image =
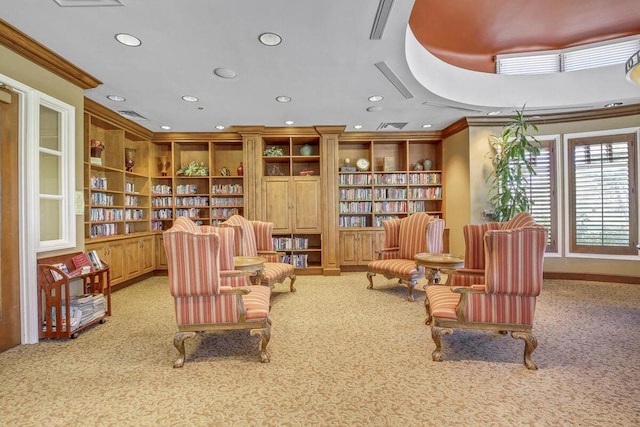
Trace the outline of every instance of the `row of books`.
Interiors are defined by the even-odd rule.
[[[154,210],[152,213],[152,219],[171,219],[173,216],[173,211],[170,209],[162,209],[158,210]]]
[[[216,184],[212,186],[211,191],[212,194],[243,194],[243,188],[242,184]]]
[[[91,208],[90,213],[90,221],[121,221],[123,218],[122,210],[120,209]]]
[[[372,209],[372,202],[368,201],[354,201],[350,202],[339,202],[339,214],[362,213],[371,213]]]
[[[92,192],[90,197],[91,203],[92,205],[109,206],[113,206],[114,204],[114,197],[113,195],[97,192]]]
[[[82,274],[103,269],[104,266],[95,250],[86,253],[82,253],[72,257],[71,262],[73,266],[73,270],[70,271],[66,263],[62,263],[51,264],[60,270],[69,277],[76,277]],[[64,277],[57,272],[52,271],[55,280],[59,280]]]
[[[168,185],[163,185],[157,184],[159,185],[153,185],[151,188],[152,195],[171,195],[172,193],[172,187]]]
[[[92,176],[90,179],[90,188],[92,189],[96,189],[107,190],[107,178],[105,177],[100,177]]]
[[[302,237],[273,237],[272,239],[275,250],[303,250],[308,249],[309,245],[308,238]]]
[[[243,205],[245,200],[241,197],[226,197],[222,198],[212,197],[211,200],[211,205],[213,206],[238,205]]]
[[[209,206],[209,198],[205,196],[196,196],[194,197],[175,197],[175,206]]]
[[[196,194],[197,192],[197,185],[189,184],[182,184],[176,186],[176,194],[183,194],[181,195],[190,194]]]
[[[226,219],[233,215],[241,214],[238,208],[213,208],[211,212],[212,219],[213,218],[222,219]]]
[[[152,206],[155,207],[169,207],[173,206],[173,199],[174,198],[165,196],[163,197],[154,197],[152,200]]]
[[[109,236],[118,234],[118,224],[114,223],[107,223],[105,224],[95,224],[91,225],[90,230],[90,237],[93,238],[98,237]]]
[[[139,200],[138,196],[126,195],[125,198],[125,206],[130,206],[135,207],[139,206]]]
[[[282,257],[282,262],[290,264],[297,268],[308,268],[308,255],[304,254],[294,254],[292,255],[286,255]]]
[[[140,209],[126,209],[125,212],[125,220],[143,220],[144,218],[144,211]]]

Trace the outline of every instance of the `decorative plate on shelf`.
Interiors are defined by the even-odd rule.
[[[366,158],[359,158],[356,162],[356,166],[358,170],[359,171],[363,172],[369,170],[370,163],[369,162]]]

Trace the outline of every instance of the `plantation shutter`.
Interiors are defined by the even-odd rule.
[[[556,183],[555,174],[555,151],[552,141],[541,141],[540,150],[539,154],[530,160],[535,171],[535,175],[531,175],[527,176],[528,185],[527,192],[527,196],[531,204],[530,211],[536,222],[546,227],[548,231],[547,252],[557,252],[557,221],[555,195],[556,194],[555,187]]]
[[[621,134],[570,140],[571,160],[570,164],[572,189],[571,200],[572,229],[571,252],[622,254],[635,254],[636,250],[634,246],[637,234],[637,201],[634,184],[636,171],[635,150],[635,134]]]

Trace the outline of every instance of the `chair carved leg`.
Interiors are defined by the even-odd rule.
[[[436,347],[432,354],[432,360],[438,362],[442,361],[441,346],[441,337],[446,334],[452,334],[453,330],[450,328],[444,328],[435,326],[431,326],[431,332],[432,338]]]
[[[261,338],[260,358],[262,363],[266,363],[270,362],[270,355],[266,348],[270,340],[270,328],[271,322],[268,318],[263,324],[263,327],[259,329],[254,329],[250,330],[250,335],[254,336],[258,334]]]
[[[426,313],[425,320],[425,325],[430,325],[432,320],[432,315],[431,317],[429,302],[428,297],[425,297],[425,301],[424,304]]]
[[[185,339],[195,337],[196,333],[192,331],[187,332],[177,332],[174,336],[174,345],[178,352],[179,356],[174,362],[173,368],[179,368],[183,366],[185,361]]]
[[[294,274],[293,274],[289,276],[290,280],[290,292],[296,292],[297,290],[294,285],[297,278],[298,277]]]
[[[521,339],[525,342],[524,355],[524,363],[528,370],[538,370],[537,365],[532,361],[531,356],[533,352],[537,347],[537,340],[535,336],[531,333],[525,332],[512,332],[511,334],[512,338]]]
[[[406,284],[408,288],[408,301],[411,302],[415,301],[415,299],[413,293],[415,287],[417,283],[417,280],[411,280],[407,282],[406,283]]]
[[[367,278],[369,282],[369,284],[367,287],[367,289],[373,289],[373,276],[374,276],[377,274],[373,272],[367,272]]]

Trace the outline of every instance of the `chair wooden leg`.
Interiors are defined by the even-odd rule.
[[[527,332],[512,332],[511,334],[512,338],[521,339],[525,342],[524,355],[524,363],[527,369],[534,370],[538,369],[536,364],[532,361],[531,356],[533,352],[537,347],[537,340],[535,336],[531,333]]]
[[[266,363],[270,362],[270,355],[266,348],[270,340],[270,332],[271,322],[269,318],[263,323],[263,327],[259,329],[254,329],[250,330],[250,335],[254,336],[258,334],[261,338],[261,346],[260,357],[262,363]]]
[[[425,297],[425,302],[424,302],[426,314],[425,321],[425,325],[430,325],[432,320],[432,317],[430,311],[429,301],[428,297]]]
[[[450,328],[444,328],[435,326],[431,326],[431,332],[432,338],[436,347],[432,354],[432,360],[438,362],[442,361],[441,346],[441,336],[448,334],[452,334],[453,330]]]
[[[415,301],[414,294],[413,296],[413,291],[417,283],[417,280],[410,280],[405,282],[408,288],[408,301],[411,302]]]
[[[290,292],[296,292],[297,289],[295,288],[295,284],[294,286],[297,276],[294,274],[293,274],[289,276],[290,280]]]
[[[373,289],[373,277],[377,274],[374,272],[367,272],[367,278],[369,282],[369,284],[367,287],[367,289]]]
[[[173,367],[175,368],[179,368],[183,366],[185,361],[185,339],[195,337],[196,333],[192,331],[187,332],[177,332],[174,336],[174,345],[178,352],[179,356],[175,361]]]

